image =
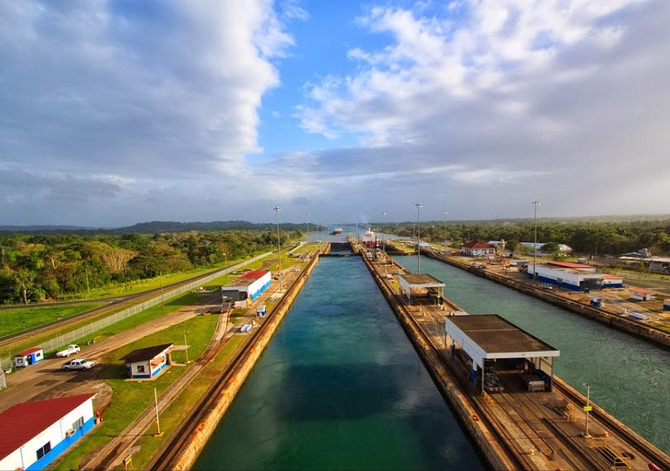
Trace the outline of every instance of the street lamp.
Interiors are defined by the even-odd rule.
[[[421,246],[420,237],[420,209],[423,205],[419,203],[416,203],[415,206],[417,209],[417,274],[420,274],[420,250]]]
[[[446,248],[447,244],[447,218],[448,212],[446,211],[444,211],[444,219],[445,223],[444,228],[444,245]]]
[[[281,259],[281,250],[280,237],[279,214],[281,210],[280,206],[276,206],[272,209],[276,212],[276,218],[278,246],[278,255],[279,285],[279,292],[282,288],[282,282]]]
[[[386,251],[385,250],[385,246],[386,232],[386,215],[387,215],[386,211],[384,211],[382,212],[383,220],[383,227],[384,227],[383,231],[382,246],[382,250]]]
[[[534,226],[535,224],[534,233],[534,254],[533,273],[533,277],[535,282],[537,282],[537,267],[536,263],[537,253],[537,208],[540,204],[540,201],[537,200],[532,202],[534,209]]]

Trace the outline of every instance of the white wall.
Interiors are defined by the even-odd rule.
[[[61,442],[66,438],[65,434],[67,430],[72,428],[74,422],[82,416],[84,423],[93,418],[93,407],[91,398],[65,415],[62,419],[49,426],[18,449],[0,461],[0,470],[13,470],[21,468],[27,468],[37,461],[37,450],[43,447],[46,443],[51,442],[51,446],[52,450]]]

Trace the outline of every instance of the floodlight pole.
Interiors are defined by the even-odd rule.
[[[281,213],[281,209],[279,206],[275,206],[273,209],[276,213],[276,220],[278,244],[278,259],[279,281],[279,292],[281,292],[282,286],[282,281],[281,258],[281,249],[280,236],[279,215],[280,211]]]
[[[416,203],[415,205],[417,209],[417,274],[420,274],[420,250],[421,246],[420,237],[420,209],[423,205],[420,203]]]
[[[532,202],[534,209],[534,247],[533,245],[534,251],[534,263],[533,274],[534,282],[537,283],[537,267],[536,263],[537,255],[537,208],[540,204],[540,200],[536,200]]]

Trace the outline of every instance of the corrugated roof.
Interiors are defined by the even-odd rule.
[[[171,343],[134,350],[122,358],[122,359],[129,363],[141,361],[147,361],[152,359],[166,350],[172,347],[174,345]]]
[[[94,396],[94,393],[48,399],[44,400],[27,402],[16,405],[0,414],[0,460],[4,458],[31,439],[62,418],[68,413]]]
[[[496,248],[494,245],[484,242],[480,240],[474,240],[464,243],[462,247],[467,248],[490,248],[494,249]]]
[[[251,279],[255,280],[260,278],[269,272],[266,270],[255,270],[246,273],[239,278],[239,279],[243,280],[247,280]]]
[[[33,347],[13,356],[26,356],[39,351],[43,350],[43,348],[41,347]]]
[[[581,269],[594,269],[594,267],[590,265],[580,264],[577,263],[565,262],[550,261],[546,264],[550,265],[562,267],[566,268]]]

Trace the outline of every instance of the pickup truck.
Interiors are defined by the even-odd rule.
[[[64,350],[57,352],[56,356],[59,357],[68,357],[73,354],[80,352],[80,348],[78,345],[72,344],[71,344]]]
[[[67,371],[72,370],[87,370],[91,368],[95,365],[95,362],[89,360],[78,358],[80,359],[74,359],[62,365],[62,369]]]

